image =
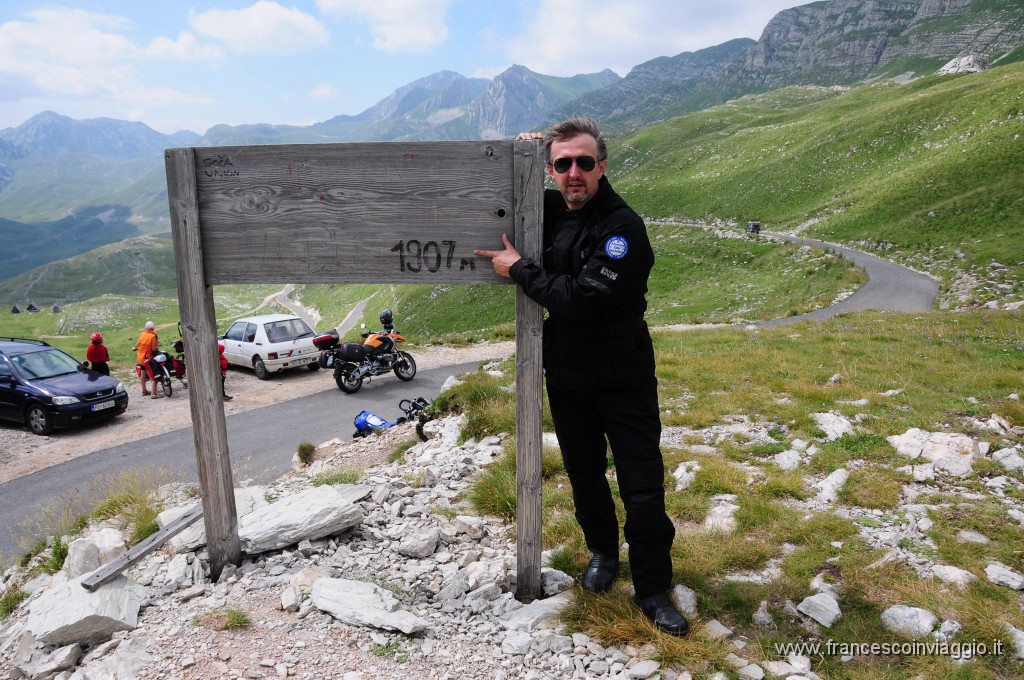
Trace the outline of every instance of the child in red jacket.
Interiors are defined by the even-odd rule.
[[[86,358],[92,369],[98,372],[109,376],[110,373],[108,364],[109,360],[109,354],[107,349],[103,343],[103,337],[99,332],[95,332],[90,337],[91,343],[87,349]]]
[[[225,347],[222,343],[218,343],[219,356],[222,382],[222,396],[224,401],[229,401],[233,399],[233,397],[226,394],[225,385],[226,377],[228,366],[228,362],[224,354]]]

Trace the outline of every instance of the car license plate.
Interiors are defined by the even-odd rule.
[[[98,411],[114,407],[115,403],[114,399],[109,401],[103,402],[91,406],[92,411]]]
[[[315,357],[308,356],[306,357],[301,357],[293,360],[291,363],[292,366],[299,366],[308,364],[314,361]]]

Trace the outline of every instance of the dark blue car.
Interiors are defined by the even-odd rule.
[[[120,381],[87,368],[68,354],[42,341],[16,338],[0,338],[0,419],[26,424],[34,434],[49,435],[55,427],[68,427],[113,417],[125,411],[128,404],[128,394]]]

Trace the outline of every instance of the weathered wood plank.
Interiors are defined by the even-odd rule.
[[[202,504],[197,504],[186,513],[156,533],[152,534],[117,558],[109,563],[101,567],[82,580],[81,585],[87,590],[92,592],[115,577],[126,569],[130,567],[171,538],[181,532],[202,517]]]
[[[203,251],[209,284],[253,282],[326,283],[510,283],[495,273],[487,260],[471,253],[486,243],[500,243],[501,233],[513,233],[513,142],[485,141],[473,142],[315,144],[194,148]]]
[[[542,531],[542,478],[541,469],[542,447],[542,332],[543,308],[517,288],[516,307],[516,398],[517,522],[517,599],[528,603],[542,596],[541,573]],[[539,261],[542,255],[543,241],[543,150],[538,140],[515,142],[515,198],[516,246],[521,255]]]
[[[201,235],[193,149],[171,149],[166,154],[170,214],[175,258],[179,310],[185,350],[188,357],[190,382],[189,399],[212,579],[216,580],[225,564],[241,564],[241,553],[221,386],[216,325],[212,289],[207,281]]]

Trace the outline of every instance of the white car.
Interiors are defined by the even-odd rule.
[[[305,366],[311,371],[317,371],[319,351],[312,342],[316,332],[300,317],[283,314],[268,314],[239,319],[232,323],[220,341],[225,346],[224,355],[229,364],[253,368],[258,379],[267,380],[270,374],[284,369]]]

